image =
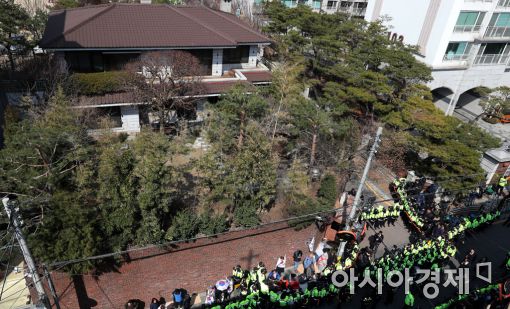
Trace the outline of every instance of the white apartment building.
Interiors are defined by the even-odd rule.
[[[390,37],[418,47],[420,52],[417,58],[429,65],[432,69],[433,80],[429,85],[436,99],[436,105],[448,115],[452,115],[457,103],[465,101],[470,97],[470,91],[476,87],[483,86],[491,88],[510,84],[510,66],[508,65],[510,57],[510,0],[370,0],[366,9],[365,17],[366,21],[374,21],[380,18],[389,17],[384,23],[390,26]]]
[[[331,14],[338,12],[342,12],[351,14],[352,16],[361,17],[365,15],[369,0],[350,0],[346,1],[332,0],[282,0],[282,3],[286,6],[290,8],[296,7],[300,4],[308,5],[316,12],[323,12]],[[257,2],[262,0],[253,1]]]

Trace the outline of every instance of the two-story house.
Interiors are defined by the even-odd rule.
[[[237,83],[267,84],[271,78],[270,70],[261,63],[262,47],[271,43],[269,39],[246,24],[233,15],[203,7],[182,7],[167,5],[135,4],[121,4],[117,3],[56,11],[50,14],[40,47],[52,53],[72,73],[89,73],[122,70],[127,63],[148,52],[155,51],[184,50],[194,55],[199,61],[203,74],[202,81],[204,92],[199,95],[204,98],[219,96]],[[107,110],[110,115],[118,118],[116,132],[138,132],[140,128],[139,107],[148,102],[138,102],[128,93],[119,92],[95,96],[80,96],[78,105],[83,108],[98,108]]]

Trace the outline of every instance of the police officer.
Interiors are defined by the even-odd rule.
[[[406,295],[404,301],[405,308],[410,308],[414,307],[414,301],[415,303],[414,295],[410,292],[407,294]]]
[[[497,190],[496,191],[498,195],[501,195],[503,193],[503,189],[507,186],[508,182],[506,178],[503,176],[502,175],[498,182]]]

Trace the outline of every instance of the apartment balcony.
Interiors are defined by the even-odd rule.
[[[497,6],[497,8],[510,8],[510,0],[499,0]]]
[[[366,8],[360,8],[344,7],[340,7],[339,10],[341,12],[347,13],[354,16],[364,16],[366,12]]]
[[[445,54],[443,58],[443,62],[454,61],[466,61],[468,60],[470,55],[468,54],[449,54],[451,55]]]
[[[479,32],[481,28],[481,26],[479,25],[456,25],[454,28],[454,32],[460,33],[464,33]]]
[[[435,66],[435,69],[443,69],[447,68],[450,69],[454,68],[463,69],[468,67],[469,65],[470,54],[461,54],[455,55],[449,54],[451,55],[444,55],[443,60],[441,64]]]
[[[509,55],[497,54],[487,54],[483,55],[479,55],[475,57],[473,64],[476,65],[490,65],[507,64],[510,56]]]
[[[486,38],[510,38],[510,27],[504,27],[492,26],[488,26],[484,36]]]

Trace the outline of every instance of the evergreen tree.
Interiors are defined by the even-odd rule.
[[[141,243],[156,243],[162,240],[165,232],[164,225],[164,219],[170,211],[171,200],[172,196],[172,173],[170,169],[166,164],[170,153],[170,146],[166,137],[162,134],[158,134],[150,132],[144,132],[137,137],[133,145],[137,161],[134,173],[138,183],[138,194],[137,198],[140,210],[140,214],[141,218],[139,223],[138,238]]]
[[[99,156],[97,200],[102,217],[103,228],[110,244],[115,250],[123,250],[126,246],[134,241],[138,225],[139,211],[137,197],[137,185],[134,173],[134,169],[136,165],[135,157],[132,149],[114,141],[112,137],[105,141]]]

